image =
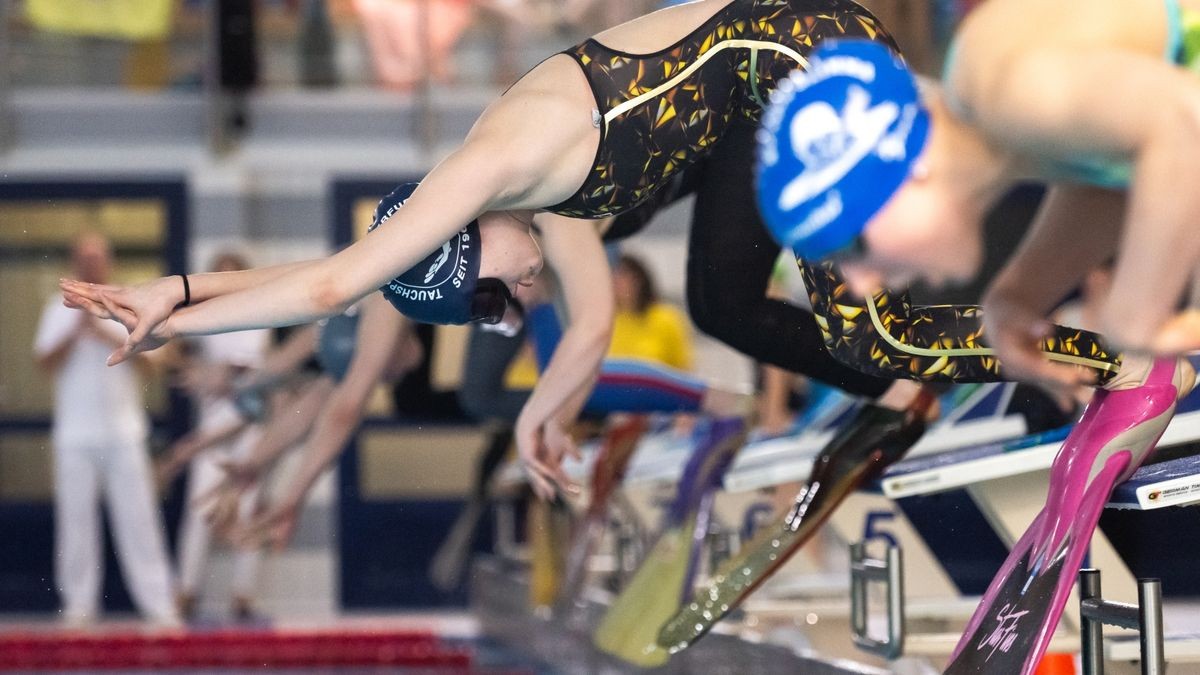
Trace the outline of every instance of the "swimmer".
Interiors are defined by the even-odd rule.
[[[297,450],[304,455],[299,468],[279,497],[243,527],[233,527],[229,520],[235,515],[229,507],[243,492],[259,482],[293,444],[277,442],[259,443],[246,459],[225,464],[227,479],[205,500],[211,502],[215,520],[240,543],[253,544],[264,542],[279,550],[290,540],[307,496],[325,470],[342,451],[364,418],[370,395],[380,382],[395,382],[421,362],[423,350],[408,321],[392,309],[380,295],[371,295],[345,313],[319,323],[316,355],[324,376],[334,383],[327,397],[311,416],[311,425]],[[282,417],[284,426],[307,427],[291,414]]]
[[[120,320],[132,331],[128,343],[113,355],[114,363],[178,336],[306,322],[338,313],[376,288],[411,319],[437,323],[501,320],[510,299],[542,269],[542,250],[559,275],[571,319],[558,349],[520,417],[516,428],[518,448],[540,493],[551,496],[567,441],[564,430],[588,395],[609,342],[614,311],[609,270],[595,225],[585,220],[617,215],[636,207],[709,152],[735,119],[756,120],[763,100],[791,70],[803,64],[812,44],[833,36],[890,40],[870,14],[849,0],[702,0],[655,12],[602,33],[539,64],[485,111],[463,143],[425,177],[417,191],[368,237],[330,258],[233,274],[166,278],[129,289],[103,289],[65,282],[69,302]],[[446,265],[432,268],[446,243],[452,246]]]
[[[614,313],[609,270],[597,226],[583,219],[617,218],[606,237],[622,237],[645,223],[640,214],[701,186],[689,244],[689,308],[700,327],[754,358],[812,376],[902,414],[921,398],[919,384],[892,380],[891,363],[901,363],[901,377],[959,376],[939,354],[928,361],[886,359],[884,377],[862,374],[824,349],[850,321],[830,314],[819,323],[793,305],[764,298],[777,250],[755,215],[750,187],[751,145],[761,102],[794,67],[804,65],[811,45],[828,38],[858,37],[895,45],[870,14],[849,0],[703,0],[654,13],[605,32],[537,66],[485,112],[460,148],[435,167],[408,199],[389,209],[371,236],[328,259],[232,274],[164,278],[129,290],[65,282],[66,300],[104,317],[115,316],[131,330],[130,340],[112,356],[115,362],[177,336],[301,322],[334,313],[376,287],[409,318],[432,323],[500,322],[513,296],[524,294],[542,265],[542,251],[558,273],[570,320],[558,347],[516,424],[517,445],[540,494],[550,497],[561,478],[560,463],[572,446],[565,431],[593,389],[611,333]],[[628,66],[629,54],[643,54],[637,67]],[[995,378],[987,359],[981,359],[985,376]],[[957,339],[931,332],[939,344]]]
[[[1200,3],[1195,0],[1069,0],[1049,4],[1032,0],[992,0],[976,9],[957,31],[940,85],[919,83],[899,60],[870,42],[826,44],[814,54],[813,69],[796,76],[767,118],[760,148],[760,205],[776,237],[808,258],[836,258],[859,293],[922,276],[934,282],[969,279],[982,260],[982,214],[1017,181],[1046,181],[1052,187],[1028,236],[984,297],[984,324],[1008,375],[1072,383],[1081,374],[1038,357],[1036,345],[1048,329],[1044,317],[1098,265],[1115,257],[1114,283],[1101,311],[1100,330],[1120,348],[1171,354],[1200,347],[1196,313],[1173,314],[1200,257],[1200,240],[1192,232],[1200,206],[1200,165],[1193,158],[1200,145]]]

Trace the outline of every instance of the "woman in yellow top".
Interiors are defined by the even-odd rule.
[[[672,305],[660,302],[654,281],[644,263],[632,256],[622,255],[614,268],[613,282],[616,311],[611,342],[608,354],[609,358],[630,358],[651,361],[686,371],[692,370],[693,360],[691,336],[688,324],[681,311]]]

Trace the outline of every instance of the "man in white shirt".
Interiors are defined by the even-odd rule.
[[[160,517],[154,500],[147,446],[148,425],[135,364],[106,367],[106,356],[125,340],[124,330],[117,323],[97,320],[83,312],[65,308],[59,295],[50,300],[42,314],[34,346],[35,356],[40,367],[55,378],[55,407],[51,437],[55,455],[56,507],[56,539],[55,578],[67,623],[80,624],[93,622],[99,613],[101,584],[103,579],[99,503],[103,493],[123,576],[136,606],[148,621],[169,626],[178,624]],[[72,253],[73,274],[92,283],[107,283],[112,264],[111,252],[106,238],[90,232],[77,238]]]

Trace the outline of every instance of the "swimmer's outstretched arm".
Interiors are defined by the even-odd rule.
[[[176,311],[158,326],[139,322],[139,317],[123,316],[122,321],[130,330],[129,341],[112,356],[111,363],[119,362],[136,352],[177,336],[198,335],[302,323],[337,314],[413,265],[483,211],[505,205],[502,177],[489,167],[496,166],[492,143],[480,142],[457,151],[434,170],[387,227],[376,230],[363,239],[331,257],[298,268],[253,287],[226,294]]]
[[[122,308],[137,308],[139,315],[144,314],[156,324],[164,320],[177,307],[187,300],[195,303],[253,287],[317,262],[315,259],[259,268],[228,272],[199,273],[187,275],[188,285],[186,291],[183,279],[178,275],[160,278],[131,287],[127,287],[81,282],[69,279],[60,279],[60,287],[64,294],[64,304],[70,307],[84,310],[101,319],[115,319],[103,300],[107,296],[110,303]]]
[[[326,468],[341,452],[354,431],[362,421],[370,395],[387,370],[399,342],[407,320],[392,308],[381,294],[368,296],[362,307],[363,315],[356,340],[354,356],[346,375],[324,403],[305,445],[302,464],[280,500],[254,522],[249,533],[252,538],[269,537],[277,547],[284,545],[290,537],[297,517],[310,491]]]
[[[130,330],[130,340],[112,356],[111,363],[120,362],[134,352],[148,350],[175,336],[198,335],[303,323],[337,313],[409,268],[437,248],[465,224],[486,211],[534,209],[566,199],[582,178],[576,165],[582,147],[594,148],[591,118],[580,113],[577,101],[551,91],[528,87],[526,93],[506,95],[484,113],[462,146],[436,166],[387,226],[379,229],[334,256],[294,269],[254,287],[216,297],[176,312],[160,324],[151,325],[132,313],[109,307]]]
[[[387,226],[380,228],[333,256],[283,274],[264,283],[179,310],[166,321],[165,337],[206,334],[303,323],[337,314],[415,264],[485,210],[511,208],[512,200],[504,196],[504,178],[494,168],[502,148],[482,139],[461,148],[436,167]]]
[[[268,387],[284,380],[293,374],[298,372],[303,364],[312,357],[316,350],[319,336],[317,326],[313,324],[292,331],[283,342],[271,350],[263,359],[261,364],[240,386],[245,388]]]
[[[546,498],[553,498],[555,485],[568,486],[560,466],[564,453],[570,449],[561,433],[574,420],[595,383],[603,359],[609,347],[615,310],[610,269],[594,222],[541,213],[534,219],[542,231],[542,245],[547,261],[557,274],[568,313],[568,322],[556,350],[517,420],[515,434],[519,453],[528,468],[535,492]]]
[[[965,53],[949,82],[964,104],[970,119],[996,141],[1037,156],[1067,158],[1090,154],[1127,156],[1136,163],[1112,290],[1106,306],[1100,331],[1124,348],[1152,349],[1155,334],[1169,318],[1200,257],[1200,237],[1195,237],[1195,217],[1200,211],[1200,167],[1190,149],[1200,148],[1200,89],[1193,76],[1155,57],[1112,48],[1084,48],[1071,44],[971,51],[969,35],[959,37]],[[1087,226],[1076,233],[1080,240],[1091,235]],[[974,22],[972,30],[987,30],[981,20]]]

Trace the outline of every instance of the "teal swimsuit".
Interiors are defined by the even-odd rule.
[[[1182,8],[1177,0],[1165,0],[1169,27],[1165,60],[1185,68],[1200,76],[1200,13]],[[1128,187],[1131,180],[1133,167],[1126,161],[1097,156],[1079,156],[1071,160],[1065,160],[1058,163],[1056,172],[1065,180],[1117,189]],[[946,54],[944,75],[949,72],[955,59],[957,43],[952,43]],[[960,109],[949,95],[947,99],[956,112]]]

